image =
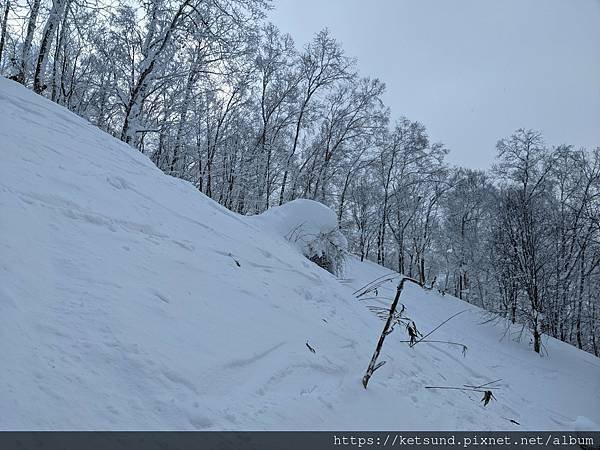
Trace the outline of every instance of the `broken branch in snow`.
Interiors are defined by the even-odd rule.
[[[366,389],[370,378],[376,369],[377,369],[383,365],[382,363],[377,364],[377,360],[384,343],[385,338],[390,332],[390,328],[393,328],[393,324],[395,323],[396,311],[405,281],[408,281],[414,283],[421,287],[421,283],[414,279],[407,277],[403,277],[398,285],[395,297],[390,308],[388,316],[375,350],[366,372],[362,380],[363,387]]]
[[[521,424],[515,420],[504,417],[501,417],[504,419],[512,423],[520,426]]]
[[[411,347],[415,344],[418,337],[423,335],[418,331],[418,330],[414,321],[412,321],[406,325],[406,328],[410,338],[410,345]]]
[[[484,395],[481,401],[484,402],[484,406],[488,406],[487,405],[492,399],[496,400],[491,390],[485,390],[484,393]]]
[[[230,253],[229,254],[229,255],[233,260],[238,267],[241,267],[241,265],[237,259]]]
[[[316,350],[312,347],[309,345],[308,340],[306,343],[307,348],[313,353],[316,353]]]

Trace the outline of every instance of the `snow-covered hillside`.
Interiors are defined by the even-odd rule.
[[[504,338],[501,325],[482,324],[481,310],[458,300],[407,286],[401,300],[421,331],[428,332],[455,312],[468,310],[436,331],[436,339],[464,343],[469,349],[465,356],[453,346],[423,343],[411,348],[399,341],[406,339],[405,330],[397,329],[387,338],[381,358],[388,363],[376,372],[366,391],[360,383],[384,323],[367,309],[367,304],[389,305],[389,300],[356,300],[352,294],[356,288],[388,272],[379,266],[350,259],[342,281],[305,259],[297,245],[284,239],[286,219],[301,211],[307,225],[322,231],[329,217],[323,206],[304,202],[249,219],[227,211],[185,182],[163,175],[147,158],[67,111],[14,83],[0,79],[0,429],[362,429],[501,429],[512,430],[598,428],[600,423],[600,360],[552,338],[544,342],[549,355],[541,358],[528,348],[527,338],[520,344]],[[479,385],[499,378],[497,399],[484,408],[480,393],[426,389],[426,385],[446,386]],[[395,284],[378,290],[379,297],[392,297]]]

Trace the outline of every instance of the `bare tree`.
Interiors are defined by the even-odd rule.
[[[26,84],[27,80],[29,59],[35,31],[37,24],[37,20],[40,8],[41,0],[34,0],[30,9],[26,34],[25,39],[22,45],[21,55],[21,59],[20,59],[17,73],[13,76],[14,80],[22,84]]]
[[[345,56],[339,43],[332,38],[327,30],[323,30],[315,36],[314,40],[309,44],[300,58],[300,95],[296,115],[292,144],[286,160],[281,185],[279,200],[280,206],[284,201],[288,178],[292,162],[296,154],[300,140],[300,136],[308,114],[318,92],[349,75],[353,62]]]

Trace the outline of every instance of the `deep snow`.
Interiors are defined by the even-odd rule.
[[[409,315],[425,333],[457,311],[468,310],[437,331],[434,338],[462,342],[470,348],[466,355],[446,344],[419,344],[413,348],[399,342],[407,337],[400,328],[388,337],[381,357],[388,363],[375,373],[366,391],[360,383],[383,325],[367,308],[367,303],[388,306],[389,300],[356,300],[351,293],[359,286],[389,271],[373,264],[349,259],[343,279],[338,279],[305,259],[296,245],[287,241],[279,224],[298,220],[320,227],[329,223],[321,205],[307,203],[248,219],[228,211],[182,181],[162,174],[147,158],[64,109],[0,77],[0,429],[169,429],[202,430],[225,429],[423,429],[523,430],[600,428],[600,360],[552,338],[544,341],[549,355],[541,358],[530,349],[527,337],[520,343],[504,338],[502,325],[482,324],[482,310],[456,299],[408,286],[402,298]],[[496,401],[484,408],[478,393],[424,389],[426,385],[480,384],[501,378]],[[378,292],[379,297],[391,297],[396,287],[392,282]]]

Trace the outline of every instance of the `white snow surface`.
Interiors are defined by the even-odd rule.
[[[309,225],[319,228],[335,216],[324,207],[305,202],[272,210],[263,217],[246,218],[228,211],[185,182],[162,174],[146,157],[64,109],[0,77],[0,430],[77,430],[82,429],[123,430],[301,430],[305,429],[416,430],[531,430],[593,428],[600,424],[600,359],[549,337],[544,343],[549,355],[541,358],[531,350],[527,337],[520,343],[503,336],[503,326],[483,323],[481,310],[462,301],[407,285],[401,300],[422,332],[427,332],[455,312],[468,310],[436,331],[435,339],[464,343],[469,349],[465,357],[455,346],[423,343],[411,348],[401,342],[407,334],[398,328],[388,336],[380,358],[388,362],[375,373],[366,391],[360,383],[384,323],[365,307],[369,304],[388,306],[395,290],[395,281],[378,290],[378,299],[358,301],[352,294],[356,288],[389,271],[376,265],[350,258],[342,281],[303,258],[296,245],[284,240],[286,221],[298,223],[296,213]],[[500,378],[494,401],[484,408],[479,392],[425,389],[427,385],[446,386],[478,385]]]

